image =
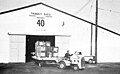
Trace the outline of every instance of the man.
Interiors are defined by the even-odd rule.
[[[68,50],[64,57],[67,59],[71,59],[70,58],[71,54],[70,56],[69,50]]]

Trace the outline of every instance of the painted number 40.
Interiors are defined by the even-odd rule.
[[[37,22],[38,25],[42,27],[44,27],[45,23],[45,21],[44,20],[40,20],[40,18]]]

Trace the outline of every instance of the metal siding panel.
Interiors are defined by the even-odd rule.
[[[69,38],[71,37],[60,36],[56,36],[55,39],[55,46],[58,46],[59,48],[59,56],[62,57],[64,56],[67,50],[69,50]]]
[[[26,40],[25,36],[14,35],[10,35],[10,61],[8,62],[25,62],[25,40]]]

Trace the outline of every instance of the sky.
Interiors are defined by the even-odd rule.
[[[79,17],[92,22],[94,23],[95,21],[95,0],[0,0],[0,12],[1,12],[17,8],[33,4],[37,3],[42,2],[46,4],[56,8],[72,14]],[[120,14],[120,0],[98,0],[99,4],[98,2],[98,25],[102,26],[116,32],[120,34],[120,16],[119,18]]]

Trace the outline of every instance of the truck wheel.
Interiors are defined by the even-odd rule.
[[[60,70],[61,69],[65,69],[66,67],[66,66],[65,62],[60,62],[59,65]]]
[[[74,65],[73,68],[76,72],[77,69],[78,71],[79,69],[78,65]]]
[[[39,65],[39,62],[36,60],[33,61],[36,63],[34,64]]]
[[[88,63],[92,64],[93,62],[93,60],[91,59],[89,59]]]
[[[39,62],[38,65],[40,68],[42,66]]]
[[[45,61],[41,61],[39,64],[39,66],[43,67],[44,66],[46,65]]]

